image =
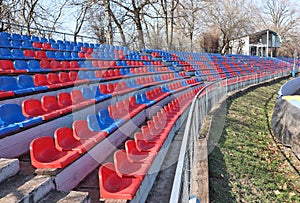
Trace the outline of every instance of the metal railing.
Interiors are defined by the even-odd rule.
[[[244,76],[239,76],[222,80],[209,84],[196,95],[191,105],[185,129],[177,165],[176,172],[171,195],[169,202],[175,203],[176,202],[188,202],[191,194],[192,195],[199,193],[197,181],[198,175],[197,163],[202,159],[208,158],[200,154],[201,150],[199,147],[199,139],[203,139],[199,135],[202,125],[205,121],[209,113],[216,104],[228,97],[228,93],[245,88],[246,87],[264,82],[270,80],[290,75],[292,70],[287,69],[285,70],[279,70],[275,72],[264,72],[259,74]]]
[[[67,38],[70,37],[68,40],[73,41],[74,35],[75,34],[57,31],[56,31],[52,28],[44,29],[32,27],[28,27],[26,26],[8,22],[0,21],[1,25],[0,29],[3,30],[10,31],[21,34],[27,34],[27,31],[28,29],[34,31],[36,31],[32,33],[40,36],[49,38],[53,37],[54,34],[57,35],[57,39],[60,39],[67,40]],[[77,35],[78,38],[81,39],[82,42],[91,42],[98,43],[99,39],[94,37],[91,37],[83,35]]]

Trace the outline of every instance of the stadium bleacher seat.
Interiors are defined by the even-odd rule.
[[[99,182],[101,194],[101,198],[114,199],[127,199],[132,200],[137,190],[141,184],[141,180],[136,178],[119,177],[116,171],[115,167],[113,163],[104,163],[99,169]]]
[[[125,150],[117,150],[114,154],[114,163],[116,171],[116,172],[119,176],[120,177],[129,177],[134,178],[143,179],[145,175],[146,175],[149,168],[149,166],[147,163],[137,162],[131,162],[131,160],[129,160],[127,154]]]
[[[30,144],[30,155],[32,167],[33,166],[37,168],[63,168],[77,159],[80,155],[77,151],[59,151],[55,146],[54,140],[49,136],[45,136],[34,139]]]
[[[76,151],[80,153],[81,154],[85,153],[87,151],[95,145],[95,142],[92,140],[87,140],[89,139],[84,140],[80,140],[76,139],[73,135],[73,129],[68,127],[61,127],[56,130],[54,134],[55,146],[59,151]]]

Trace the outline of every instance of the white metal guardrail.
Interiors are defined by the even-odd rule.
[[[287,69],[283,70],[278,70],[275,72],[265,72],[258,74],[225,79],[209,84],[201,91],[196,95],[191,105],[185,129],[177,165],[176,172],[171,195],[169,202],[173,203],[180,202],[188,202],[191,194],[197,194],[197,162],[202,158],[208,158],[206,157],[201,157],[200,151],[198,143],[200,129],[208,114],[219,101],[227,97],[228,93],[231,92],[242,89],[251,85],[257,84],[278,78],[287,76],[291,74],[291,69]],[[201,197],[199,197],[200,201]]]

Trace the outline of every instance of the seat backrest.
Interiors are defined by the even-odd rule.
[[[66,82],[70,82],[71,81],[69,77],[69,73],[65,72],[59,72],[59,74],[58,74],[60,82],[65,83]]]
[[[41,100],[35,99],[27,99],[22,102],[22,111],[24,116],[29,117],[33,117],[42,115],[46,113],[46,112],[47,111],[43,110],[42,105],[40,101]]]
[[[54,73],[48,73],[47,76],[47,80],[49,84],[57,84],[61,83],[59,79],[59,78],[58,74]]]
[[[46,95],[41,98],[41,100],[43,109],[45,109],[45,110],[50,112],[56,110],[60,109],[61,108],[58,104],[58,100],[56,96],[52,95]]]
[[[55,145],[56,148],[61,151],[66,150],[72,150],[72,144],[73,146],[75,142],[79,142],[73,137],[73,129],[69,127],[61,127],[57,129],[56,129],[54,133],[54,137]]]
[[[53,60],[49,63],[51,64],[51,68],[54,70],[60,70],[61,69],[61,65],[59,61]]]
[[[15,70],[13,62],[10,60],[0,60],[0,66],[2,70]]]
[[[26,61],[24,60],[15,60],[14,62],[14,66],[16,70],[28,70],[28,65]]]
[[[48,81],[47,80],[47,76],[44,74],[36,74],[33,76],[34,84],[37,86],[44,86],[49,85]]]
[[[24,58],[24,53],[22,49],[12,49],[11,52],[12,56],[19,58]]]
[[[69,61],[61,61],[61,67],[64,69],[70,69],[71,68],[70,63]]]
[[[103,130],[100,128],[98,115],[96,114],[89,114],[87,117],[87,121],[89,129],[94,132],[99,132]]]
[[[0,118],[3,122],[8,124],[12,124],[23,121],[26,119],[22,113],[22,111],[21,107],[17,104],[4,104],[0,105]]]
[[[30,144],[30,152],[31,160],[36,160],[40,162],[50,162],[48,161],[52,159],[50,158],[58,152],[59,151],[55,148],[54,141],[50,136],[44,136],[34,139]]]
[[[69,93],[65,92],[60,92],[60,94],[59,92],[57,96],[58,100],[58,103],[60,106],[67,107],[72,105],[71,95]]]
[[[6,91],[10,91],[19,89],[18,84],[17,86],[17,82],[15,78],[11,76],[1,76],[0,79],[0,90]]]
[[[33,77],[30,75],[18,75],[17,80],[18,86],[21,88],[28,88],[35,87],[33,80]]]
[[[43,69],[51,69],[51,65],[49,61],[48,60],[44,60],[44,59],[40,61],[40,67]]]
[[[2,58],[10,59],[11,55],[12,57],[10,49],[6,48],[0,48],[0,54],[1,58]]]
[[[81,80],[80,79],[82,78],[78,77],[78,73],[74,71],[70,71],[69,73],[69,77],[71,81]]]
[[[83,98],[82,93],[80,90],[72,90],[70,94],[71,94],[71,99],[74,105],[75,104],[76,104],[86,101],[86,100],[87,99]]]
[[[39,61],[35,60],[30,60],[26,63],[28,63],[28,69],[31,70],[35,70],[36,71],[41,70],[40,63]]]
[[[99,111],[98,114],[99,119],[100,123],[104,125],[108,125],[112,123],[114,123],[114,119],[110,116],[108,109],[103,109]]]
[[[24,50],[24,56],[27,57],[33,58],[35,56],[35,52],[32,50]]]

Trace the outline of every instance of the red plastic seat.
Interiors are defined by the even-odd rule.
[[[57,96],[58,100],[58,104],[64,108],[65,110],[65,111],[69,112],[73,112],[72,111],[74,107],[72,104],[71,95],[69,93],[65,92],[60,92],[60,94],[59,92]]]
[[[33,77],[34,82],[35,86],[48,86],[50,85],[47,80],[47,76],[44,74],[35,74]]]
[[[34,50],[24,50],[24,56],[30,58],[34,58],[35,57],[35,53]]]
[[[78,61],[70,61],[70,68],[73,70],[79,70],[80,68],[79,63],[78,65]]]
[[[89,129],[88,124],[86,120],[77,120],[73,122],[72,126],[74,130],[74,137],[77,139],[82,140],[91,139],[95,141],[95,142],[99,142],[101,141],[108,135],[107,132],[102,131],[100,132],[94,132]]]
[[[45,51],[39,50],[35,52],[35,57],[34,58],[38,60],[46,59],[47,58],[46,53]]]
[[[153,142],[161,146],[162,146],[166,137],[165,135],[155,135],[151,134],[151,133],[148,126],[142,126],[141,129],[144,140],[148,142]]]
[[[55,60],[53,60],[50,62],[52,70],[62,70],[62,68],[60,62]]]
[[[43,69],[51,69],[51,65],[49,61],[47,60],[41,60],[40,63],[40,67]]]
[[[64,106],[59,105],[57,97],[53,95],[45,95],[47,96],[43,96],[41,99],[43,109],[47,110],[49,112],[57,111],[58,112],[61,114],[65,114],[70,112],[70,109],[66,108],[62,107]]]
[[[61,61],[61,68],[64,70],[70,70],[71,69],[70,62],[68,61]]]
[[[45,50],[52,50],[51,43],[47,43],[45,42],[43,43],[42,44],[42,49]]]
[[[132,161],[135,162],[141,162],[148,163],[150,166],[153,161],[156,155],[156,153],[154,152],[141,151],[138,149],[134,140],[127,140],[125,143],[125,149],[127,153],[128,158]]]
[[[147,172],[149,168],[149,165],[141,162],[132,162],[132,161],[128,159],[127,154],[125,150],[117,150],[114,154],[114,161],[115,167],[117,174],[121,177],[133,177],[141,179],[143,179]]]
[[[24,116],[28,117],[32,117],[41,116],[43,120],[47,120],[52,119],[59,116],[59,112],[55,111],[47,111],[44,109],[42,107],[41,101],[36,99],[27,99],[22,102],[22,111]]]
[[[58,74],[54,73],[48,73],[47,76],[47,80],[50,85],[49,87],[54,88],[58,88],[63,86],[60,81],[59,78]]]
[[[99,168],[98,176],[99,175],[100,194],[100,198],[115,199],[123,199],[132,200],[134,197],[138,189],[141,184],[141,180],[136,178],[126,178],[124,177],[122,178],[117,175],[115,167],[113,163],[109,162],[104,164]]]
[[[78,152],[74,151],[59,151],[55,146],[54,142],[52,138],[48,136],[44,136],[44,137],[37,138],[33,140],[30,144],[30,152],[31,162],[34,167],[39,168],[63,168],[77,159],[80,155]]]
[[[33,42],[33,46],[34,48],[38,48],[41,49],[42,47],[42,43],[38,42]]]
[[[85,153],[87,151],[92,148],[95,144],[96,143],[92,140],[80,140],[76,139],[73,135],[73,129],[68,127],[61,127],[56,130],[54,134],[55,144],[56,148],[61,151],[77,151],[81,154]]]
[[[134,134],[134,138],[136,145],[136,146],[139,151],[152,152],[158,152],[160,150],[161,146],[158,144],[151,142],[146,141],[148,140],[144,140],[144,138],[141,132],[137,132]]]

